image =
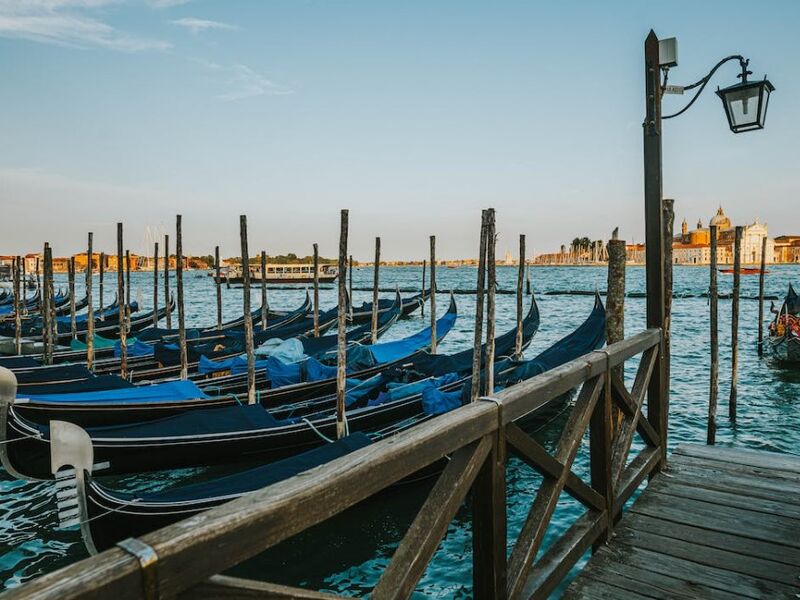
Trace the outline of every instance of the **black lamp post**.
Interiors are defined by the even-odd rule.
[[[717,63],[705,77],[688,86],[667,86],[669,67],[677,64],[674,48],[666,48],[663,62],[660,54],[659,39],[651,29],[645,43],[645,69],[646,117],[643,124],[644,146],[644,170],[646,259],[647,327],[666,331],[668,325],[665,313],[665,266],[664,262],[665,244],[673,241],[665,239],[662,215],[663,192],[662,187],[662,149],[661,138],[662,120],[676,117],[688,110],[698,98],[716,71],[729,61],[738,60],[742,69],[739,83],[716,91],[722,101],[730,128],[735,134],[763,128],[770,94],[775,88],[768,80],[748,81],[748,60],[739,55],[728,56]],[[659,362],[655,365],[648,389],[648,420],[661,437],[662,443],[661,467],[665,464],[668,424],[669,384],[665,374],[669,372],[669,357],[665,353],[665,346],[662,340]],[[662,117],[662,97],[665,91],[681,93],[696,88],[697,92],[682,110]]]

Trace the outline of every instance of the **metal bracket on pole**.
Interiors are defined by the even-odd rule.
[[[157,572],[156,568],[158,560],[158,556],[153,548],[140,540],[136,538],[128,538],[116,544],[116,545],[133,556],[139,561],[142,575],[144,598],[147,600],[158,600],[159,596]]]

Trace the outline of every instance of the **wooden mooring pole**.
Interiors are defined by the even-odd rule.
[[[707,445],[714,445],[716,437],[716,419],[718,398],[719,362],[718,317],[718,253],[717,226],[710,225],[710,267],[709,298],[710,316],[709,320],[710,334],[710,378],[709,401],[707,429]]]
[[[346,303],[346,296],[345,281],[340,275],[338,289],[337,350],[337,381],[336,424],[337,440],[345,437],[347,429],[345,420],[346,366],[346,315],[345,311]],[[345,271],[347,264],[349,213],[348,209],[342,209],[341,213],[338,269],[340,274]]]
[[[757,348],[758,356],[763,356],[763,339],[764,317],[764,302],[765,280],[766,259],[767,241],[766,235],[762,240],[760,269],[759,276],[759,289],[758,322],[758,344]]]
[[[476,402],[480,394],[481,382],[481,375],[483,331],[484,286],[485,280],[488,219],[488,211],[483,210],[481,223],[479,247],[479,260],[476,287],[476,298],[474,344],[471,383],[471,402]]]
[[[39,292],[38,302],[37,303],[39,308],[40,314],[43,306],[42,285],[42,281],[41,272],[42,267],[40,258],[37,255],[35,266],[35,272],[37,289]]]
[[[131,310],[131,267],[130,250],[126,248],[125,253],[125,321],[126,331],[130,332]]]
[[[608,257],[607,291],[606,304],[606,341],[608,345],[624,340],[624,305],[626,282],[626,241],[618,239],[618,228],[615,228],[607,245]]]
[[[117,284],[119,332],[120,354],[120,376],[127,379],[127,336],[125,320],[126,308],[123,263],[123,224],[120,222],[117,223]]]
[[[351,321],[353,317],[353,263],[354,265],[352,254],[349,257],[349,290],[348,294],[349,304],[348,310]],[[343,277],[340,270],[340,272],[339,278]]]
[[[426,292],[425,283],[426,285],[426,274],[427,262],[424,258],[422,268],[422,274],[421,272],[422,277],[421,292],[423,300],[420,307],[421,315],[424,319],[424,308],[425,304],[424,299],[424,295]]]
[[[71,339],[75,340],[77,337],[76,306],[75,299],[75,256],[70,256],[68,263],[68,283],[70,298],[70,325]]]
[[[188,355],[185,324],[185,307],[183,277],[183,269],[184,257],[182,251],[182,215],[176,216],[176,283],[177,290],[179,341],[181,373],[181,379],[188,379]]]
[[[87,328],[86,343],[87,347],[86,354],[87,369],[92,370],[94,361],[94,325],[93,288],[92,276],[93,268],[93,233],[89,231],[88,236],[87,263],[85,284],[87,299]]]
[[[42,276],[43,284],[40,282],[40,315],[42,323],[42,330],[43,352],[44,364],[48,365],[52,364],[52,330],[50,322],[50,313],[48,267],[48,263],[49,243],[45,242],[42,257]]]
[[[164,265],[164,294],[166,326],[167,329],[171,329],[171,299],[170,294],[169,271],[170,270],[169,263],[170,256],[169,255],[169,236],[168,234],[164,236],[164,256],[165,260]]]
[[[495,232],[496,224],[494,207],[487,210],[487,241],[486,264],[487,275],[486,326],[486,359],[485,365],[486,374],[484,395],[491,396],[494,392],[494,365],[495,343],[495,304],[496,260],[495,256],[496,246],[496,237]]]
[[[313,327],[314,337],[319,337],[320,333],[319,328],[319,276],[318,272],[319,268],[319,257],[318,244],[314,242],[313,247]]]
[[[267,258],[266,253],[263,249],[260,254],[261,284],[261,330],[265,331],[268,325],[268,309],[269,311],[267,293]]]
[[[217,329],[222,330],[223,311],[222,304],[221,279],[221,270],[219,246],[215,246],[215,278],[216,298],[217,320]]]
[[[106,258],[104,252],[100,252],[98,270],[99,268],[99,307],[100,313],[99,318],[100,322],[105,320],[104,289],[104,279]],[[121,303],[123,299],[119,299],[119,303]]]
[[[741,256],[741,246],[743,234],[743,226],[736,226],[735,231],[734,249],[733,282],[731,314],[731,383],[729,399],[729,418],[732,423],[736,423],[737,401],[738,354],[739,347],[738,338],[739,314],[740,284]]]
[[[374,263],[373,286],[372,302],[371,325],[371,343],[373,344],[377,343],[377,331],[379,308],[379,281],[380,259],[381,244],[380,237],[375,237],[375,256]]]
[[[431,354],[437,353],[438,337],[436,322],[437,315],[436,310],[436,235],[430,236],[430,285],[431,289],[430,300],[431,339]],[[424,282],[423,280],[423,294],[425,293]]]
[[[523,334],[523,286],[525,274],[526,258],[526,236],[520,233],[519,240],[519,261],[517,281],[516,300],[516,326],[515,349],[514,355],[516,359],[520,360],[522,356]]]
[[[664,229],[663,239],[664,243],[664,264],[663,268],[664,276],[664,321],[663,334],[664,354],[663,367],[666,384],[664,388],[664,402],[669,405],[671,369],[670,363],[671,349],[671,312],[673,288],[673,251],[672,244],[674,232],[674,199],[663,199],[662,218]]]
[[[22,306],[24,303],[24,276],[21,282],[21,273],[23,260],[21,256],[15,257],[14,280],[14,301],[15,323],[15,351],[17,355],[21,355],[21,331],[22,325],[21,314]]]
[[[153,272],[153,327],[157,329],[159,318],[159,301],[158,297],[159,283],[159,269],[158,265],[159,253],[159,243],[155,241],[154,246],[153,261],[154,259]]]
[[[248,387],[248,404],[256,404],[255,378],[255,363],[254,350],[253,327],[251,308],[250,285],[250,269],[247,234],[247,219],[246,215],[240,215],[241,262],[243,283],[243,304],[244,318],[245,340],[247,359]]]
[[[46,308],[48,312],[48,319],[50,331],[50,347],[49,364],[52,364],[55,347],[58,343],[58,332],[55,305],[55,291],[53,261],[52,247],[48,245],[47,258],[48,277],[45,284],[48,288],[48,302]]]

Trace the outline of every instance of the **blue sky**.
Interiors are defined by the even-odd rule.
[[[735,136],[729,132],[714,88],[735,83],[736,65],[724,66],[690,112],[664,125],[664,195],[676,198],[677,223],[709,218],[720,203],[735,221],[768,220],[772,234],[800,233],[798,162],[800,82],[800,2],[538,2],[258,0],[0,0],[0,75],[3,87],[0,121],[0,191],[3,219],[0,253],[32,251],[49,239],[58,255],[80,250],[90,229],[103,249],[113,249],[116,220],[126,223],[126,247],[145,252],[146,231],[174,230],[174,214],[184,214],[185,251],[201,255],[220,243],[224,255],[238,254],[238,214],[248,214],[252,251],[307,253],[316,240],[324,256],[336,254],[339,208],[351,209],[351,251],[366,260],[379,234],[385,259],[420,258],[427,252],[427,235],[436,234],[441,258],[477,255],[480,207],[494,206],[498,212],[498,255],[517,247],[517,234],[527,233],[529,250],[550,251],[579,234],[605,239],[616,225],[628,241],[643,239],[641,129],[643,94],[642,43],[651,26],[662,37],[678,36],[680,65],[669,74],[671,84],[699,80],[720,57],[739,52],[749,57],[756,78],[767,74],[775,86],[765,131]],[[666,97],[665,113],[680,108],[688,98]]]

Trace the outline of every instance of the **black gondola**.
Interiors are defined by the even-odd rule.
[[[788,291],[779,311],[775,311],[775,317],[769,326],[768,337],[765,343],[770,356],[779,363],[796,364],[800,363],[800,298],[790,283]]]

